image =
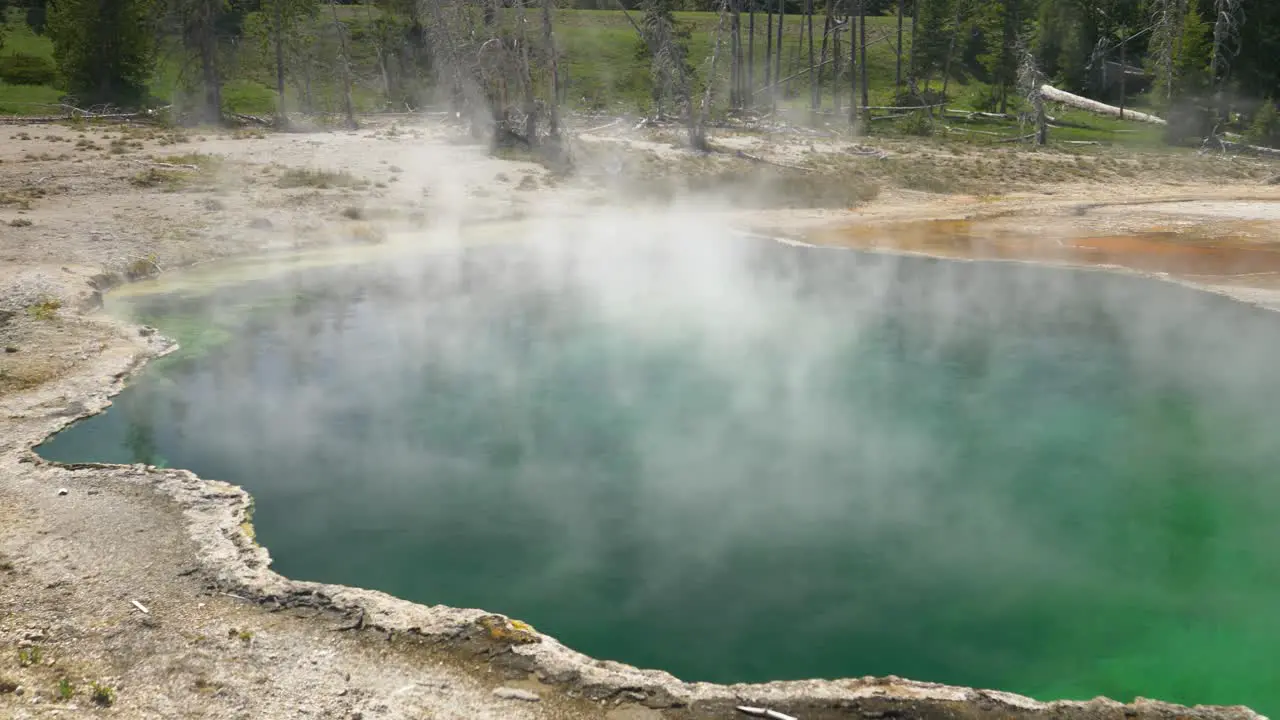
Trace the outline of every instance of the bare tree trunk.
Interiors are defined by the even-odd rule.
[[[912,79],[916,79],[917,67],[917,29],[919,25],[920,10],[921,0],[913,0],[912,14],[911,39],[912,46],[909,55],[909,60],[908,77]]]
[[[776,53],[776,64],[774,74],[774,84],[779,83],[782,76],[782,72],[784,49],[783,39],[784,38],[785,0],[778,0],[778,15],[777,30]],[[777,90],[775,87],[771,93],[771,108],[776,111],[777,103]]]
[[[528,49],[526,10],[524,0],[514,0],[517,13],[517,22],[519,29],[517,40],[520,47],[520,71],[523,99],[523,110],[525,114],[525,138],[531,145],[537,142],[537,109],[534,85],[531,72],[531,67]]]
[[[859,22],[853,8],[851,8],[850,54],[849,59],[850,88],[849,120],[851,128],[856,130],[858,118],[858,97],[859,71],[860,67],[857,56],[859,45],[857,32]]]
[[[1049,101],[1066,105],[1098,114],[1116,117],[1122,116],[1120,108],[1063,91],[1046,84],[1040,84],[1037,96]],[[1123,118],[1127,120],[1163,125],[1167,124],[1166,120],[1156,116],[1132,110],[1123,111]]]
[[[866,108],[869,106],[869,89],[867,57],[866,23],[865,0],[858,0],[859,16],[859,28],[860,38],[859,42],[860,54],[861,89],[861,98],[862,112],[867,112]]]
[[[833,106],[834,112],[838,117],[841,111],[840,83],[841,67],[841,57],[840,34],[841,27],[837,19],[833,32],[832,45],[832,57],[834,64],[832,79]]]
[[[819,62],[811,78],[811,82],[816,83],[818,90],[818,109],[821,109],[822,102],[823,82],[823,68],[826,66],[828,57],[828,44],[832,29],[832,19],[830,12],[831,0],[827,1],[827,12],[824,18],[824,28],[819,56]]]
[[[747,66],[745,101],[747,106],[752,106],[754,102],[755,84],[754,80],[755,64],[754,46],[755,26],[755,0],[747,0],[749,4],[749,13],[748,36],[746,68]]]
[[[1223,89],[1229,70],[1228,56],[1233,55],[1238,51],[1241,0],[1213,0],[1216,18],[1213,33],[1213,44],[1211,60],[1211,76],[1213,91],[1215,119],[1221,121],[1226,115],[1226,110]]]
[[[194,45],[200,59],[203,96],[202,121],[218,124],[221,120],[221,80],[218,66],[216,24],[220,4],[214,0],[197,0],[191,14],[185,37],[188,47]]]
[[[339,63],[342,75],[344,108],[348,127],[354,129],[359,128],[355,116],[351,93],[351,76],[349,62],[349,54],[344,27],[339,20],[336,10],[336,0],[330,0],[330,7],[334,25],[339,41]]]
[[[463,87],[459,54],[450,29],[443,14],[440,4],[440,0],[427,0],[431,4],[438,36],[443,39],[447,55],[447,63],[452,76],[451,106],[455,112],[460,114],[464,107]]]
[[[949,87],[950,72],[955,48],[960,31],[964,4],[964,0],[956,0],[956,12],[953,26],[944,63],[942,95],[941,102],[943,107],[939,109],[939,116],[945,113],[945,107],[947,100],[947,91]]]
[[[690,126],[690,143],[693,148],[700,151],[709,151],[709,146],[706,138],[705,127],[705,120],[711,107],[712,93],[716,78],[715,71],[720,50],[729,0],[722,0],[721,4],[719,21],[708,74],[701,105],[697,115],[697,121]]]
[[[277,119],[279,124],[283,125],[286,121],[285,81],[283,0],[274,0],[273,22],[274,26],[274,44],[276,71],[277,103]]]
[[[1124,120],[1124,111],[1126,99],[1126,84],[1127,68],[1126,41],[1122,40],[1120,47],[1120,92],[1119,115],[1120,119]]]
[[[898,0],[897,7],[897,38],[896,57],[895,80],[895,94],[901,94],[902,84],[903,50],[903,43],[904,35],[903,30],[904,10],[905,0]]]
[[[764,75],[764,86],[770,89],[773,79],[772,73],[773,61],[773,15],[772,8],[768,5],[766,0],[767,27],[766,30],[766,43]]]
[[[384,100],[390,105],[391,94],[390,79],[387,67],[385,47],[382,35],[378,30],[371,12],[371,3],[365,3],[367,27],[370,29],[376,52],[382,85]],[[278,5],[282,0],[275,0]]]
[[[559,105],[561,92],[557,53],[552,22],[552,13],[551,9],[553,0],[543,0],[542,7],[542,12],[544,39],[548,56],[548,65],[551,76],[551,96],[549,102],[549,132],[551,137],[558,141],[560,132]]]
[[[730,0],[732,8],[731,27],[731,84],[730,103],[732,108],[736,110],[743,106],[742,91],[742,54],[741,31],[741,0]]]
[[[820,88],[816,80],[816,63],[813,28],[814,0],[806,0],[806,6],[808,37],[808,60],[809,74],[808,78],[811,90],[811,111],[818,110],[820,102]]]

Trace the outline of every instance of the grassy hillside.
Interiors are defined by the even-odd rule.
[[[51,110],[46,104],[57,103],[63,93],[48,85],[11,85],[0,80],[0,115],[50,114]],[[17,15],[10,15],[11,22],[5,23],[3,34],[3,46],[0,46],[0,58],[21,54],[44,58],[52,62],[53,47],[49,39],[35,35],[23,21],[19,20]]]

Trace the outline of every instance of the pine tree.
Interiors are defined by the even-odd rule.
[[[1210,88],[1210,66],[1212,55],[1212,27],[1200,14],[1197,0],[1188,0],[1188,5],[1181,28],[1181,36],[1174,53],[1172,65],[1174,94],[1178,96],[1199,95],[1204,93]]]
[[[136,106],[146,101],[147,85],[154,67],[156,54],[155,7],[153,0],[59,0],[49,8],[47,29],[54,45],[54,57],[65,87],[82,104],[110,103],[123,106]]]
[[[943,71],[951,43],[951,29],[954,0],[916,0],[919,14],[919,27],[913,31],[913,41],[914,71],[916,80],[923,78],[926,91],[932,78]]]
[[[1016,88],[1021,60],[1018,41],[1030,31],[1032,6],[1028,0],[996,0],[983,6],[979,20],[985,47],[978,59],[987,71],[997,96],[997,110],[1003,113],[1008,111],[1009,98]]]

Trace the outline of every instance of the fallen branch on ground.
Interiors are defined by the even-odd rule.
[[[140,165],[158,167],[172,169],[180,169],[197,171],[201,169],[199,166],[192,164],[179,164],[156,161],[150,161],[134,160],[130,159],[129,162]]]
[[[1036,137],[1036,133],[1032,133],[1026,135],[996,140],[999,143],[1006,143],[1019,142],[1033,139]]]
[[[805,167],[772,161],[746,152],[738,149],[735,153],[735,156],[755,162],[798,171],[803,172],[810,172],[810,169]]]
[[[1264,155],[1280,157],[1280,149],[1239,143],[1219,138],[1217,141],[1224,149],[1239,150]]]

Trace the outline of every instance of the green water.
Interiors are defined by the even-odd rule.
[[[147,372],[106,412],[54,437],[40,452],[59,461],[159,462],[244,485],[256,498],[256,528],[280,572],[293,577],[376,588],[416,601],[485,608],[521,618],[587,654],[670,671],[685,679],[729,682],[887,674],[1021,692],[1045,699],[1144,696],[1189,703],[1248,703],[1263,713],[1280,711],[1280,490],[1274,417],[1280,402],[1280,317],[1155,281],[1016,266],[892,259],[743,242],[700,250],[472,250],[356,269],[323,269],[193,297],[163,295],[134,301],[137,315],[184,339],[190,351]]]

